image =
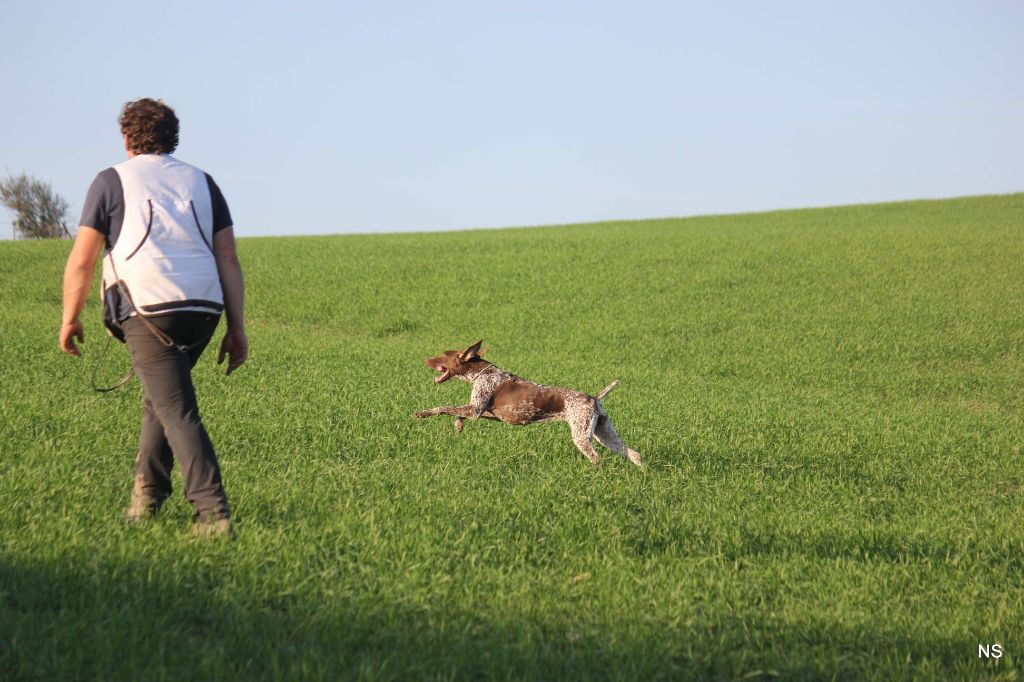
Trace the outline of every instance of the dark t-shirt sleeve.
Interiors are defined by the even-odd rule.
[[[206,174],[211,199],[213,216],[213,232],[215,233],[223,229],[234,226],[227,203],[220,189],[210,175]]]
[[[116,171],[112,168],[108,168],[97,175],[90,186],[85,200],[79,225],[95,229],[109,238],[111,234],[112,223],[115,216],[119,218],[123,217],[123,199],[120,178]]]

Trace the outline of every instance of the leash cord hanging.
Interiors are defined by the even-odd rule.
[[[110,346],[113,336],[108,336],[107,341],[93,368],[91,376],[91,384],[93,389],[98,392],[103,393],[111,392],[120,388],[126,384],[130,380],[134,373],[134,368],[129,369],[128,373],[118,381],[115,385],[108,387],[98,387],[96,384],[96,377],[98,369]]]

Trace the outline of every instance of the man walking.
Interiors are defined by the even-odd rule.
[[[126,103],[119,119],[128,160],[98,174],[89,189],[75,242],[66,265],[63,290],[63,318],[59,336],[61,351],[76,356],[80,354],[74,339],[84,340],[80,317],[103,246],[103,294],[112,320],[119,324],[144,391],[141,430],[128,518],[135,521],[153,516],[171,493],[171,468],[176,458],[181,468],[186,498],[194,508],[193,534],[204,535],[231,535],[230,510],[215,452],[201,420],[191,376],[192,369],[212,337],[222,312],[226,313],[227,329],[220,348],[218,364],[228,357],[228,375],[244,363],[248,350],[243,311],[244,287],[228,206],[215,182],[208,174],[171,156],[178,143],[179,122],[173,110],[162,102],[146,98]]]

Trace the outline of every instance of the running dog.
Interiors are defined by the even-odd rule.
[[[601,465],[601,458],[591,443],[595,437],[605,447],[619,454],[637,466],[643,466],[640,454],[625,445],[604,410],[602,401],[619,383],[617,379],[595,396],[563,388],[553,387],[529,382],[485,360],[480,354],[481,340],[462,351],[450,350],[426,360],[425,364],[441,374],[434,381],[439,384],[453,377],[468,382],[473,386],[469,404],[458,407],[442,406],[414,413],[417,418],[445,415],[456,416],[455,429],[461,433],[464,419],[490,419],[510,424],[521,425],[549,421],[564,421],[568,423],[574,444],[595,466]]]

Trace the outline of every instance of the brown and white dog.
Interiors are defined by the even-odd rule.
[[[604,446],[639,466],[643,466],[640,454],[626,446],[617,433],[601,402],[620,382],[614,381],[595,397],[576,391],[528,382],[482,358],[480,354],[481,340],[462,351],[450,350],[425,361],[426,365],[440,373],[434,383],[441,383],[453,377],[473,384],[469,404],[458,407],[438,407],[414,413],[417,418],[444,415],[456,416],[455,430],[461,432],[464,419],[490,419],[517,425],[559,420],[569,424],[574,444],[594,465],[600,465],[601,459],[591,443],[594,437]]]

